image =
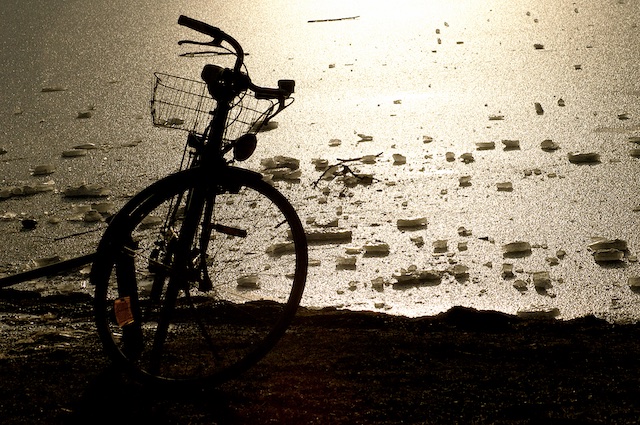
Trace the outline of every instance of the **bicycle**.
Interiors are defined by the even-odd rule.
[[[187,131],[187,140],[180,170],[154,183],[131,198],[113,218],[104,233],[94,258],[90,279],[95,286],[95,321],[103,346],[112,360],[142,381],[165,384],[218,384],[237,376],[265,356],[283,335],[294,317],[304,289],[308,264],[307,244],[302,224],[290,202],[258,173],[233,165],[249,158],[257,145],[256,133],[276,115],[291,104],[295,83],[291,80],[279,80],[277,89],[253,85],[244,65],[244,52],[238,41],[217,27],[180,15],[179,24],[213,38],[205,42],[183,40],[178,43],[213,47],[223,53],[236,56],[233,69],[208,64],[203,67],[200,81],[156,73],[151,109],[154,125]]]

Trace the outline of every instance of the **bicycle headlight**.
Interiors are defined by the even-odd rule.
[[[236,140],[233,147],[233,151],[234,159],[238,161],[244,161],[250,157],[254,153],[257,143],[257,139],[255,134],[245,134]]]

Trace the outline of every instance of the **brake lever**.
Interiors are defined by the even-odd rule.
[[[220,47],[222,42],[222,40],[218,39],[213,39],[212,41],[208,42],[202,42],[190,40],[182,40],[178,41],[178,45],[189,44],[205,46],[209,46]]]

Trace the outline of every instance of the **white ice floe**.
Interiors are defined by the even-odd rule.
[[[111,191],[103,186],[96,184],[83,184],[78,186],[73,187],[69,187],[64,190],[63,195],[66,197],[101,197],[108,196]]]
[[[512,182],[501,182],[496,184],[498,192],[499,191],[509,191],[507,192],[513,191],[513,187]]]
[[[559,149],[559,145],[551,140],[547,139],[542,142],[541,143],[541,149],[545,151],[554,151]]]
[[[308,242],[325,243],[346,243],[351,241],[353,235],[351,230],[334,230],[328,231],[325,230],[321,231],[308,231],[306,234],[307,240]]]
[[[603,249],[593,252],[595,262],[613,262],[622,261],[624,257],[624,252],[616,249]]]
[[[608,249],[613,249],[622,251],[626,251],[628,248],[627,241],[620,239],[609,239],[598,237],[594,239],[592,243],[588,245],[588,248],[593,251],[596,251]]]
[[[594,152],[582,153],[575,153],[571,152],[567,154],[570,162],[575,164],[579,164],[600,163],[600,155]]]
[[[541,271],[537,272],[532,272],[532,280],[535,287],[541,289],[547,289],[552,288],[550,275],[548,271]]]
[[[504,139],[502,142],[504,146],[504,150],[516,150],[520,149],[520,141],[518,140],[511,140]]]
[[[364,245],[363,247],[365,255],[384,256],[388,255],[390,252],[390,248],[388,244],[383,242],[375,242],[369,243]]]
[[[32,175],[37,176],[52,174],[55,170],[55,166],[54,166],[50,164],[44,164],[36,166],[31,170]]]
[[[397,273],[391,276],[396,280],[396,285],[415,285],[440,283],[442,276],[442,272],[431,270],[419,270],[414,264],[407,269],[402,269]]]
[[[471,180],[471,176],[467,175],[465,176],[463,176],[459,177],[459,186],[462,187],[467,187],[472,185]]]
[[[397,154],[393,154],[393,165],[402,165],[406,164],[406,158],[404,155],[395,153]]]
[[[491,141],[489,142],[477,142],[476,145],[476,149],[479,150],[491,150],[495,149],[495,142]]]
[[[416,217],[414,218],[398,219],[396,224],[399,229],[412,229],[424,227],[427,225],[427,217]]]
[[[342,270],[347,269],[352,270],[356,268],[357,257],[353,256],[340,256],[336,258],[336,269],[338,269]]]
[[[533,308],[519,310],[517,313],[518,317],[526,319],[552,319],[556,317],[560,314],[560,309],[553,307],[531,307]]]
[[[295,252],[295,244],[292,242],[278,242],[269,246],[266,250],[267,254],[273,256],[278,256],[286,254],[290,254]]]
[[[244,276],[237,278],[237,285],[239,288],[246,289],[257,289],[259,286],[259,276],[256,274],[252,274],[250,275]]]
[[[524,241],[516,241],[503,245],[503,254],[520,254],[527,253],[531,252],[531,243]]]
[[[84,156],[88,153],[85,149],[72,149],[70,150],[66,150],[62,152],[62,157],[68,158]]]

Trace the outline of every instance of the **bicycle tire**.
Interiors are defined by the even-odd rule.
[[[285,197],[255,173],[232,166],[213,175],[199,168],[178,172],[153,184],[131,199],[111,221],[99,245],[91,273],[91,281],[95,286],[95,319],[98,332],[108,355],[139,380],[167,384],[219,384],[236,376],[264,357],[283,335],[294,316],[304,289],[308,264],[306,237],[298,215]],[[186,204],[199,189],[209,203],[211,219],[199,223],[189,244],[193,260],[180,271],[174,263],[182,250],[174,252],[181,226],[186,220]],[[206,216],[207,207],[196,212]],[[175,304],[165,311],[163,304]],[[158,221],[161,216],[165,217],[163,224]]]

